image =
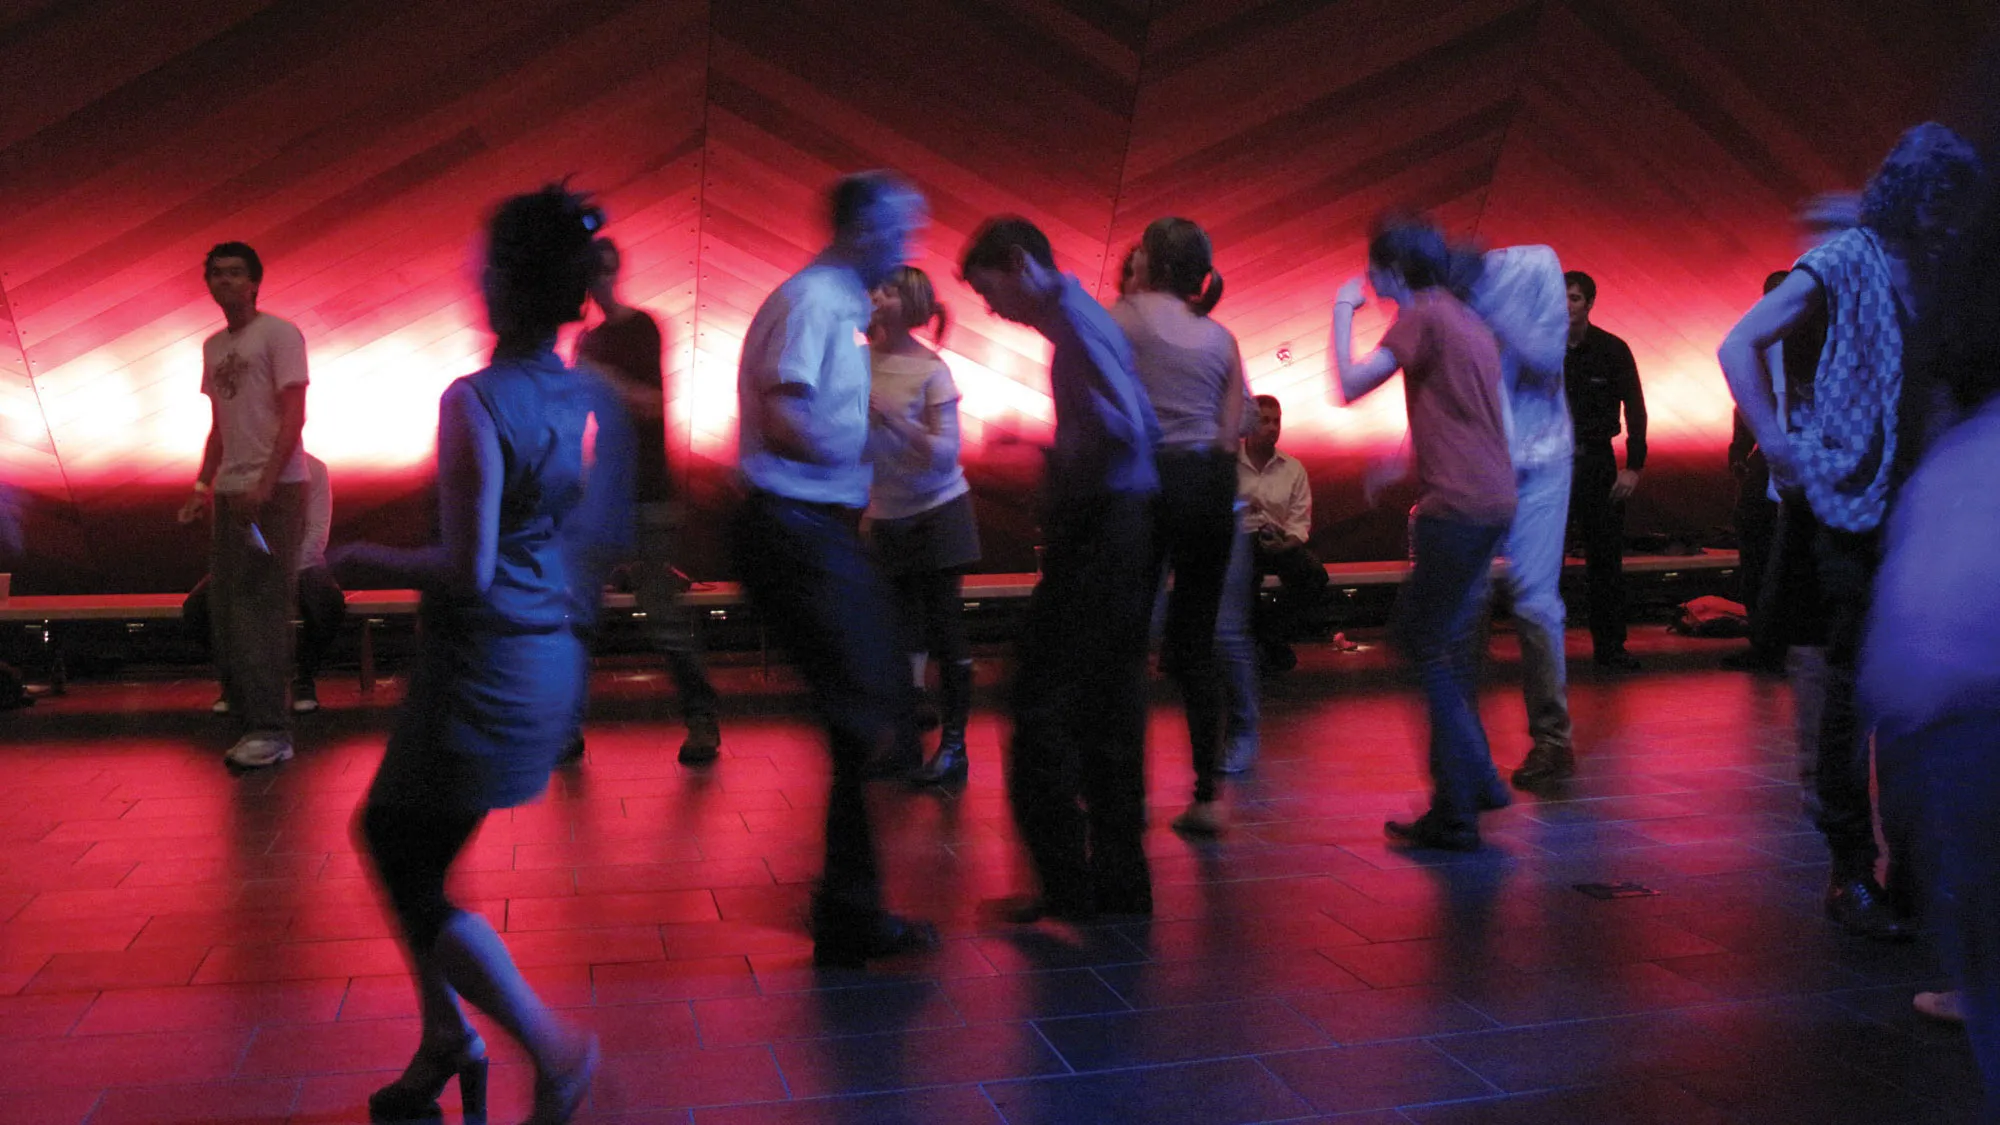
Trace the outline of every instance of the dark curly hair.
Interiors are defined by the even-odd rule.
[[[1907,130],[1863,190],[1860,221],[1887,241],[1925,258],[1941,253],[1975,199],[1982,180],[1980,160],[1972,145],[1952,130],[1932,121]]]
[[[592,227],[594,211],[587,196],[570,191],[565,184],[550,184],[535,192],[509,197],[495,209],[486,230],[486,295],[490,323],[499,340],[495,351],[509,352],[538,349],[551,340],[561,325],[581,319],[585,294],[600,265]]]

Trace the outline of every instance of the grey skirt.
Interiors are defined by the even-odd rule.
[[[883,573],[894,575],[965,568],[979,561],[981,554],[975,510],[969,492],[928,510],[904,518],[870,521],[869,541]]]

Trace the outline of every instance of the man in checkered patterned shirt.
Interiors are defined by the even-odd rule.
[[[1816,763],[1806,762],[1819,803],[1818,825],[1831,851],[1832,877],[1824,906],[1829,917],[1847,931],[1889,941],[1911,937],[1905,880],[1889,880],[1899,893],[1893,901],[1874,876],[1878,857],[1870,795],[1870,740],[1855,707],[1855,668],[1881,548],[1882,523],[1893,493],[1914,452],[1899,431],[1905,331],[1919,313],[1917,303],[1981,178],[1972,146],[1943,126],[1926,123],[1907,132],[1871,180],[1860,201],[1858,222],[1807,251],[1784,281],[1749,311],[1727,337],[1718,356],[1737,404],[1762,449],[1783,502],[1776,565],[1808,579],[1798,584],[1816,594],[1795,616],[1818,626],[1790,637],[1792,645],[1824,648],[1824,685],[1805,684],[1800,705],[1820,700]],[[1787,372],[1787,404],[1780,417],[1767,356],[1770,348],[1823,317],[1826,337],[1814,372]],[[1814,746],[1808,731],[1801,750]]]

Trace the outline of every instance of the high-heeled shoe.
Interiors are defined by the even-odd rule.
[[[582,1050],[573,1063],[564,1071],[555,1073],[538,1073],[536,1077],[533,1110],[524,1125],[567,1125],[579,1110],[589,1090],[600,1059],[598,1039],[594,1036],[584,1036]]]
[[[413,1125],[442,1120],[442,1110],[437,1100],[454,1076],[459,1082],[464,1125],[487,1125],[486,1095],[489,1064],[483,1041],[475,1035],[454,1050],[431,1053],[418,1052],[399,1079],[373,1093],[368,1100],[370,1120],[377,1125]]]

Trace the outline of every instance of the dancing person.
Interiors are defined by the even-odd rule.
[[[601,371],[620,395],[633,427],[638,538],[634,558],[625,565],[637,606],[644,616],[649,641],[664,657],[681,705],[686,734],[677,754],[681,765],[700,766],[714,762],[719,755],[720,739],[716,693],[703,666],[696,624],[682,597],[682,580],[672,561],[682,519],[673,495],[666,434],[666,397],[662,364],[663,337],[657,320],[647,311],[624,303],[617,294],[622,255],[612,239],[598,239],[599,268],[589,292],[603,319],[580,335],[576,347],[577,361]],[[571,744],[571,756],[581,752],[581,736]]]
[[[1629,346],[1622,339],[1590,323],[1598,292],[1594,278],[1578,270],[1565,273],[1570,323],[1563,379],[1574,424],[1575,459],[1569,516],[1582,538],[1586,562],[1589,619],[1595,665],[1611,671],[1634,671],[1641,665],[1626,649],[1627,626],[1623,573],[1625,503],[1636,489],[1647,455],[1647,416],[1639,374]],[[1623,430],[1626,437],[1625,467],[1619,469],[1612,441]]]
[[[1291,644],[1303,634],[1310,612],[1320,604],[1330,583],[1323,564],[1308,544],[1312,522],[1312,493],[1304,465],[1277,448],[1282,433],[1283,413],[1281,401],[1272,395],[1254,396],[1255,417],[1241,444],[1236,465],[1238,493],[1246,505],[1242,523],[1251,540],[1253,585],[1259,589],[1265,575],[1276,575],[1281,583],[1272,613],[1255,615],[1254,626],[1263,666],[1270,671],[1288,671],[1297,664]]]
[[[1134,368],[1129,343],[1109,313],[1085,292],[1075,277],[1059,271],[1047,236],[1025,218],[1005,216],[986,220],[962,252],[961,275],[997,316],[1035,329],[1053,344],[1050,381],[1057,419],[1043,495],[1045,542],[1042,577],[1034,590],[1018,646],[1008,777],[1009,802],[1039,883],[1039,896],[1016,904],[1010,917],[1024,923],[1045,916],[1077,921],[1101,914],[1149,915],[1153,905],[1144,838],[1145,817],[1146,664],[1150,610],[1158,584],[1151,541],[1159,476],[1153,459],[1160,430]]]
[[[1565,380],[1565,344],[1570,328],[1564,276],[1555,252],[1547,246],[1518,246],[1490,251],[1478,260],[1478,282],[1470,292],[1470,303],[1494,334],[1499,347],[1511,426],[1508,442],[1518,504],[1502,550],[1508,562],[1500,580],[1509,597],[1521,651],[1522,682],[1532,748],[1510,779],[1517,788],[1531,790],[1566,780],[1575,774],[1572,727],[1566,692],[1566,611],[1559,590],[1572,479],[1574,440]]]
[[[295,575],[300,632],[296,645],[296,669],[292,686],[292,712],[301,714],[319,711],[316,683],[317,672],[330,651],[346,614],[345,595],[327,568],[326,550],[330,533],[332,500],[328,470],[322,461],[308,454],[309,487]],[[211,631],[211,577],[205,576],[182,602],[182,620],[191,635],[208,648]],[[230,714],[230,704],[226,691],[211,707],[215,714]]]
[[[1419,494],[1412,532],[1414,565],[1397,603],[1398,639],[1417,672],[1428,703],[1433,796],[1429,810],[1412,822],[1387,822],[1385,832],[1395,841],[1418,847],[1468,851],[1480,848],[1477,813],[1508,804],[1476,708],[1475,658],[1471,646],[1493,560],[1506,538],[1516,511],[1515,474],[1508,448],[1505,394],[1499,349],[1491,329],[1450,291],[1454,263],[1441,231],[1423,220],[1388,218],[1378,222],[1370,238],[1368,281],[1379,296],[1398,305],[1398,316],[1375,350],[1357,359],[1353,353],[1352,316],[1367,301],[1360,277],[1346,282],[1335,295],[1333,351],[1342,399],[1351,404],[1403,370]]]
[[[1260,750],[1260,694],[1258,648],[1254,628],[1259,601],[1255,584],[1262,577],[1256,572],[1251,536],[1246,529],[1250,504],[1240,489],[1233,505],[1235,528],[1215,629],[1215,648],[1223,689],[1224,724],[1221,773],[1240,774],[1252,768]],[[1146,288],[1135,268],[1142,246],[1134,243],[1122,261],[1118,291],[1123,299]],[[1239,441],[1248,441],[1257,429],[1259,413],[1246,408],[1240,423]],[[1189,308],[1203,315],[1214,306],[1201,294],[1188,300]],[[1240,392],[1247,403],[1255,400],[1246,379]],[[1310,494],[1305,499],[1309,527]],[[1155,621],[1163,615],[1156,607]],[[1219,299],[1219,287],[1211,294]]]
[[[858,520],[868,501],[872,473],[866,458],[871,374],[863,335],[872,318],[871,293],[906,262],[910,243],[926,223],[925,203],[914,187],[891,173],[871,172],[844,178],[830,192],[833,241],[807,267],[784,282],[759,308],[746,333],[738,379],[740,471],[748,490],[731,527],[733,554],[752,604],[805,677],[828,740],[833,764],[825,833],[825,866],[811,912],[816,965],[854,968],[874,958],[933,948],[937,937],[931,926],[897,917],[882,908],[877,854],[865,795],[872,761],[908,700],[907,674],[896,670],[894,619],[887,593],[858,535]]]
[[[971,491],[960,463],[959,391],[943,358],[913,335],[915,328],[930,327],[932,343],[941,345],[949,320],[926,273],[904,265],[874,290],[871,327],[870,453],[875,472],[867,511],[870,545],[895,594],[903,652],[910,656],[914,693],[923,693],[926,655],[938,665],[940,685],[940,740],[935,756],[926,764],[914,709],[900,719],[889,770],[920,784],[951,787],[964,786],[969,776],[966,740],[974,682],[974,667],[963,618],[962,577],[981,555]]]
[[[1971,1121],[2000,1122],[2000,821],[1992,815],[2000,794],[2000,653],[1994,644],[2000,616],[2000,589],[1992,580],[1992,558],[2000,546],[2000,511],[1991,482],[1994,459],[2000,455],[2000,349],[1990,325],[2000,302],[2000,183],[1987,176],[1962,232],[1954,199],[1962,170],[1920,191],[1914,212],[1921,243],[1948,255],[1934,268],[1920,257],[1908,262],[1916,278],[1932,275],[1905,346],[1908,359],[1901,435],[1930,447],[1893,499],[1859,670],[1859,694],[1867,716],[1874,721],[1885,834],[1910,845],[1897,862],[1917,869],[1929,922],[1954,990],[1918,993],[1914,1007],[1929,1018],[1964,1023],[1985,1088],[1984,1111]],[[1990,107],[1983,138],[1988,169],[1995,149]],[[2000,57],[1988,58],[1985,75],[2000,75]],[[1910,395],[1910,382],[1941,393]],[[1983,101],[1993,106],[1994,84],[1988,80]]]
[[[1216,622],[1236,533],[1237,451],[1244,406],[1242,358],[1235,336],[1208,316],[1221,297],[1223,281],[1213,267],[1210,240],[1198,225],[1183,218],[1162,218],[1147,226],[1131,262],[1138,285],[1110,310],[1128,340],[1135,370],[1161,431],[1155,459],[1159,479],[1158,512],[1152,539],[1157,571],[1172,574],[1165,621],[1166,662],[1183,695],[1195,777],[1192,803],[1172,824],[1177,833],[1211,837],[1226,831],[1226,817],[1218,802],[1227,700],[1216,653]]]
[[[1878,854],[1870,789],[1870,732],[1855,708],[1855,675],[1882,545],[1882,525],[1911,452],[1901,441],[1905,324],[1920,315],[1920,297],[1950,239],[1956,211],[1979,181],[1977,157],[1961,137],[1934,123],[1908,131],[1871,179],[1862,197],[1860,223],[1806,253],[1781,283],[1747,312],[1725,339],[1718,355],[1731,391],[1783,497],[1781,549],[1791,552],[1808,543],[1825,646],[1815,774],[1819,825],[1832,857],[1831,877],[1824,904],[1829,919],[1846,931],[1888,941],[1912,936],[1905,903],[1890,900],[1875,875]],[[1767,351],[1823,311],[1827,321],[1826,343],[1809,381],[1789,370],[1786,417],[1779,414]],[[1899,884],[1892,847],[1890,886]]]
[[[179,513],[180,522],[189,523],[207,511],[211,518],[210,601],[211,645],[229,714],[239,718],[244,732],[226,754],[227,763],[246,770],[288,761],[294,754],[286,690],[293,663],[292,613],[296,602],[296,564],[303,535],[309,476],[302,443],[308,381],[305,340],[297,326],[257,308],[264,269],[255,249],[238,241],[213,246],[204,260],[204,275],[211,297],[224,313],[226,326],[203,341],[202,393],[210,398],[212,422],[193,493]]]
[[[422,591],[419,664],[359,819],[360,838],[396,914],[417,979],[422,1019],[419,1049],[401,1077],[369,1098],[376,1119],[429,1119],[437,1114],[436,1098],[455,1076],[467,1120],[484,1120],[486,1049],[458,1005],[462,996],[523,1045],[535,1068],[533,1125],[570,1121],[586,1095],[598,1056],[595,1040],[554,1016],[521,976],[500,937],[480,914],[459,909],[447,895],[447,872],[490,810],[522,805],[542,792],[581,707],[588,658],[575,629],[577,602],[598,592],[577,587],[568,544],[581,538],[577,513],[598,510],[585,495],[585,428],[597,396],[552,350],[559,326],[578,320],[596,256],[591,244],[595,213],[582,198],[552,186],[502,202],[487,226],[483,288],[495,343],[489,367],[453,382],[440,400],[438,497],[441,543],[411,550],[358,543],[333,552],[336,573],[417,587]]]

